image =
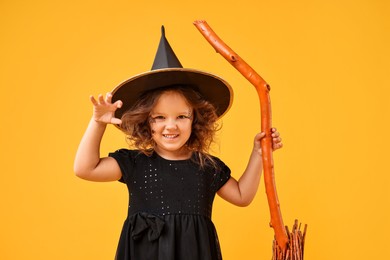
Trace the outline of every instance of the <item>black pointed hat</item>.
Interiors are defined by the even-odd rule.
[[[123,106],[115,112],[115,117],[121,118],[124,112],[131,108],[143,92],[163,87],[175,85],[181,85],[191,87],[198,91],[207,100],[215,106],[217,115],[220,119],[229,109],[231,105],[233,97],[233,92],[229,84],[221,78],[211,73],[193,69],[185,68],[184,69],[165,36],[165,30],[162,25],[162,33],[160,41],[153,65],[151,70],[134,76],[118,85],[112,92],[113,97],[112,101],[122,100]]]

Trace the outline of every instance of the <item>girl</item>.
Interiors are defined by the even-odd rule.
[[[238,181],[230,176],[230,169],[218,158],[210,155],[208,151],[217,128],[217,121],[230,107],[232,96],[231,89],[227,83],[214,75],[190,69],[183,69],[166,40],[164,33],[154,62],[164,59],[177,62],[168,66],[154,65],[151,71],[134,77],[126,81],[104,97],[100,94],[97,100],[91,97],[94,110],[92,118],[79,146],[74,163],[74,171],[78,177],[92,181],[120,181],[126,184],[129,191],[129,201],[128,216],[123,226],[116,255],[116,260],[218,260],[222,259],[217,233],[211,220],[212,206],[215,194],[235,205],[248,206],[256,194],[260,179],[262,164],[260,141],[264,136],[262,132],[256,135],[252,152],[246,169]],[[106,128],[107,124],[114,124],[126,134],[129,140],[136,148],[135,150],[122,149],[101,158],[99,153],[100,143]],[[273,148],[278,150],[282,145],[278,131],[273,129]],[[221,95],[223,91],[229,95]]]

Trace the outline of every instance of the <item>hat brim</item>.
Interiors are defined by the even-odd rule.
[[[184,68],[167,68],[163,69],[158,69],[139,74],[123,82],[115,88],[112,92],[113,97],[112,102],[119,100],[123,102],[122,108],[116,110],[115,117],[120,118],[127,110],[131,108],[143,92],[163,87],[174,85],[182,85],[195,86],[195,89],[199,91],[204,98],[214,105],[219,119],[230,109],[233,98],[233,92],[231,86],[223,79],[213,74],[199,70]]]

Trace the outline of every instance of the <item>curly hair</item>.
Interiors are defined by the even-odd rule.
[[[217,122],[218,118],[215,107],[202,96],[194,87],[190,86],[175,85],[144,92],[140,96],[136,103],[127,111],[123,114],[121,128],[126,135],[129,142],[146,155],[150,156],[154,151],[155,142],[152,137],[152,131],[150,125],[150,116],[151,112],[161,95],[170,91],[178,93],[184,97],[193,110],[193,118],[191,134],[186,144],[187,148],[195,153],[194,159],[202,168],[207,164],[215,165],[213,158],[209,153],[210,147],[214,141],[215,133],[221,128]]]

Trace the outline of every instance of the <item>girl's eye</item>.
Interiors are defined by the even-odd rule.
[[[190,117],[186,115],[182,115],[178,116],[178,119],[189,119]]]
[[[151,117],[151,122],[161,122],[165,120],[165,117],[163,116],[153,116],[155,117]]]

